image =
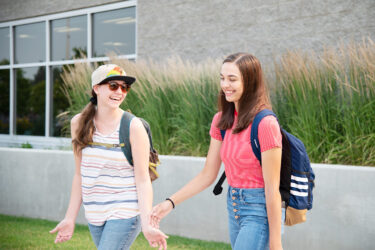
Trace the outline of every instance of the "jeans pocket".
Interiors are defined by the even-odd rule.
[[[265,207],[266,204],[258,201],[254,201],[254,199],[248,199],[244,200],[243,204],[247,206],[253,207],[257,207],[261,208]]]
[[[257,197],[243,197],[243,202],[240,207],[240,215],[245,216],[268,217],[267,216],[267,212],[266,208],[265,199],[263,198],[264,199]]]
[[[246,193],[247,192],[243,193],[242,197],[244,204],[252,206],[259,206],[264,207],[266,203],[265,196],[264,192],[258,192]]]

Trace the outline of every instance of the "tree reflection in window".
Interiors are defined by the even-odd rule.
[[[16,134],[21,135],[44,135],[45,125],[45,67],[37,67],[24,68],[16,70]]]
[[[69,117],[63,114],[68,110],[69,104],[67,97],[65,96],[63,84],[64,84],[61,75],[65,67],[61,66],[56,66],[52,68],[52,79],[53,85],[52,90],[53,94],[52,101],[52,118],[51,135],[57,137],[64,137],[69,136],[70,131],[69,130],[69,121],[66,119]]]
[[[0,134],[8,134],[9,132],[9,110],[10,98],[9,100],[10,88],[9,83],[10,73],[9,69],[4,69],[6,70],[0,70]],[[9,60],[1,60],[0,65],[3,63],[4,64],[9,64]]]

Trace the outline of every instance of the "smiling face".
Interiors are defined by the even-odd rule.
[[[220,75],[220,84],[221,88],[225,95],[226,100],[229,102],[233,102],[235,105],[236,110],[238,111],[238,103],[243,93],[244,89],[244,87],[241,73],[238,67],[235,63],[227,62],[222,65]]]
[[[104,83],[106,84],[99,84],[94,86],[94,90],[97,95],[98,102],[98,106],[106,106],[112,108],[118,108],[125,98],[127,94],[128,93],[123,93],[122,89],[123,88],[119,87],[115,90],[111,90],[108,83]],[[120,80],[111,80],[112,83],[116,83],[120,85],[125,85],[125,82]]]

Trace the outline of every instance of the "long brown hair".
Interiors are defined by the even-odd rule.
[[[237,126],[233,129],[233,133],[238,133],[247,128],[253,120],[256,114],[263,109],[272,109],[267,89],[265,84],[260,62],[255,56],[245,53],[237,53],[228,56],[222,63],[232,63],[236,64],[241,74],[243,83],[243,93],[239,100],[238,121]],[[235,106],[233,102],[228,102],[225,97],[223,90],[220,90],[218,101],[218,105],[219,111],[222,111],[222,115],[220,120],[217,125],[217,127],[223,130],[231,128],[234,122],[234,114]]]
[[[76,132],[76,136],[75,137],[72,141],[74,152],[78,153],[79,152],[91,142],[93,141],[94,125],[94,117],[96,113],[96,105],[94,104],[90,101],[81,112],[80,118],[78,122],[78,126],[75,132]],[[97,97],[96,93],[92,89],[92,96],[95,100]]]

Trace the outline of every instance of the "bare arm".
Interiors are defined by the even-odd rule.
[[[262,164],[263,176],[265,185],[265,189],[266,205],[269,225],[270,241],[270,249],[273,250],[278,249],[282,249],[281,236],[281,196],[279,190],[280,177],[281,159],[281,155],[282,151],[281,148],[274,148],[261,153],[262,160]]]
[[[176,205],[193,196],[197,194],[202,191],[209,186],[214,182],[218,174],[220,167],[221,163],[220,150],[222,142],[218,140],[211,138],[209,150],[206,159],[205,165],[202,171],[189,182],[179,190],[170,197]],[[172,205],[170,201],[164,201],[153,208],[152,215],[152,222],[154,226],[158,225],[160,220],[169,213],[172,209]]]
[[[82,202],[81,183],[81,179],[80,166],[82,157],[80,151],[78,154],[74,152],[75,166],[75,171],[72,184],[71,193],[70,199],[67,211],[65,217],[54,229],[49,232],[52,233],[58,232],[57,237],[56,235],[55,243],[63,242],[68,240],[73,236],[75,222]],[[71,122],[71,131],[72,139],[74,139],[76,135],[76,130],[78,125],[79,115],[76,115]]]
[[[65,219],[71,220],[75,222],[77,216],[82,203],[81,177],[80,164],[81,166],[82,155],[81,151],[77,153],[74,153],[75,165],[75,173],[73,179],[71,194],[69,205],[65,216]],[[74,139],[76,135],[76,128],[77,130],[79,116],[76,116],[72,119],[71,124],[71,131],[72,139]]]
[[[134,118],[130,125],[130,140],[134,165],[135,179],[137,189],[138,201],[140,212],[141,221],[143,234],[149,242],[152,247],[158,245],[166,250],[166,240],[167,236],[157,229],[151,227],[149,220],[149,215],[152,208],[153,196],[153,192],[148,168],[149,164],[149,152],[150,146],[147,133],[142,123],[138,118]]]

